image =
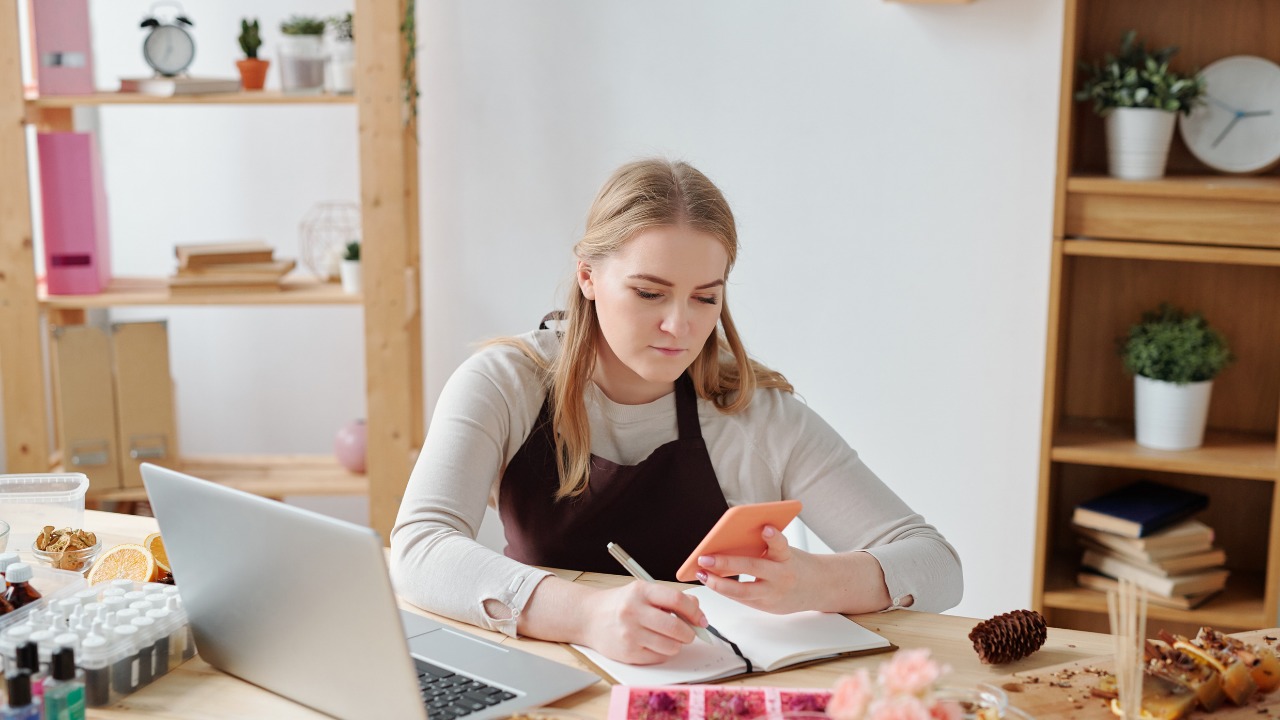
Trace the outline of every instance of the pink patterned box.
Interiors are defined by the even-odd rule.
[[[111,276],[106,199],[98,150],[93,133],[61,132],[37,134],[47,289],[49,294],[66,295],[95,294],[105,290]]]
[[[612,687],[608,719],[613,720],[750,720],[754,718],[777,720],[800,713],[822,714],[831,696],[830,691],[817,689],[704,685],[683,685],[656,687],[617,686]]]

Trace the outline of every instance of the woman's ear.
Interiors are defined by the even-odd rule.
[[[577,267],[576,277],[581,291],[586,299],[590,301],[595,301],[595,291],[592,267],[584,261],[578,260]]]

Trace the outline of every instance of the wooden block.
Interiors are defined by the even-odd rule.
[[[169,361],[167,323],[163,321],[114,323],[112,329],[122,487],[143,487],[139,466],[143,461],[174,468],[179,467],[173,385]]]
[[[1109,701],[1090,695],[1090,689],[1097,686],[1100,675],[1113,672],[1115,658],[1103,655],[1093,659],[1079,660],[1038,669],[1019,672],[988,681],[1007,692],[1010,704],[1037,718],[1070,718],[1074,720],[1116,720],[1109,707]],[[1224,720],[1265,720],[1280,711],[1280,691],[1265,695],[1255,695],[1250,703],[1240,707],[1227,704],[1208,714],[1196,712],[1193,717],[1211,717]],[[1231,635],[1251,644],[1276,648],[1276,638],[1280,636],[1280,627],[1239,633]]]

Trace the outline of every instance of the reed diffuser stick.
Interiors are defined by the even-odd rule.
[[[1126,720],[1139,720],[1141,711],[1146,621],[1147,617],[1147,595],[1130,580],[1120,579],[1117,590],[1108,592],[1109,619],[1115,654],[1115,670],[1118,694],[1118,704]]]

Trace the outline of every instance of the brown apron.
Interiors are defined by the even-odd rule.
[[[697,413],[697,395],[687,373],[675,382],[678,438],[659,447],[637,465],[623,465],[592,455],[588,487],[581,495],[557,501],[554,494],[559,486],[550,397],[544,402],[533,430],[507,467],[500,486],[499,509],[507,541],[506,555],[528,564],[621,575],[623,568],[606,551],[607,542],[618,543],[658,580],[675,580],[676,570],[728,507],[719,485],[701,431]]]

